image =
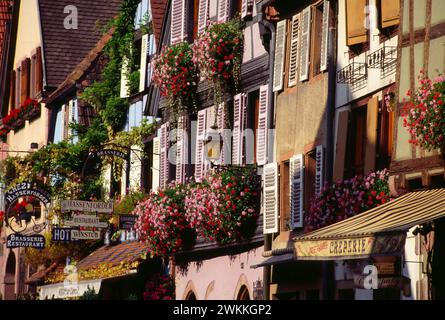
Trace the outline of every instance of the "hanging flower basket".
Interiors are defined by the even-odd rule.
[[[422,148],[428,151],[435,149],[440,149],[444,158],[445,154],[445,75],[440,75],[432,80],[430,79],[422,72],[419,78],[420,86],[416,92],[408,92],[409,101],[405,102],[402,114],[403,118],[403,124],[408,130],[412,137],[409,142]]]
[[[135,224],[135,229],[138,234],[140,241],[145,242],[148,246],[148,250],[152,256],[159,256],[173,254],[183,247],[192,243],[196,237],[190,226],[190,223],[186,220],[184,208],[185,186],[180,184],[171,184],[157,193],[151,193],[148,198],[139,203],[133,212],[138,218]]]
[[[210,24],[200,35],[194,44],[193,53],[193,61],[198,67],[201,76],[210,81],[214,88],[215,94],[215,104],[219,105],[222,101],[222,95],[226,92],[234,93],[238,91],[243,50],[243,41],[242,22],[238,17],[225,23],[217,24]]]
[[[204,238],[211,241],[216,241],[221,244],[225,244],[238,239],[247,239],[252,236],[255,230],[259,212],[258,203],[258,197],[260,190],[260,181],[255,169],[251,168],[231,167],[226,167],[217,171],[201,183],[190,187],[185,202],[186,216],[199,235]]]
[[[153,63],[154,69],[152,78],[154,85],[158,87],[162,96],[168,99],[168,105],[170,113],[174,116],[178,114],[182,111],[191,111],[196,106],[195,97],[198,80],[196,68],[192,60],[193,54],[191,47],[187,42],[182,42],[171,46],[163,48],[162,52],[154,59]]]

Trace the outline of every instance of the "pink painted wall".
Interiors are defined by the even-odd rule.
[[[249,266],[259,263],[265,259],[262,257],[263,247],[262,247],[240,254],[232,256],[223,256],[203,261],[198,263],[194,262],[189,263],[186,271],[176,268],[176,300],[184,300],[191,287],[196,295],[197,300],[235,300],[242,285],[246,285],[249,291],[250,299],[253,299],[252,293],[253,291],[253,283],[259,280],[263,281],[263,268],[253,269]]]

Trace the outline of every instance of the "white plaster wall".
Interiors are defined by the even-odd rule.
[[[252,299],[253,282],[263,279],[263,268],[253,269],[249,266],[259,263],[264,259],[261,255],[263,248],[261,247],[256,249],[233,256],[224,256],[202,261],[201,265],[193,262],[189,263],[187,271],[183,275],[177,267],[176,272],[176,299],[181,300],[185,298],[187,286],[191,280],[193,283],[197,300],[235,300],[242,283],[248,287],[250,299]]]

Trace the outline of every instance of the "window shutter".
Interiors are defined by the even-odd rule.
[[[186,28],[185,24],[186,22],[186,0],[172,0],[171,19],[171,44],[175,44],[184,40],[186,36],[185,32]]]
[[[63,119],[64,117],[63,124],[63,139],[68,139],[69,135],[69,130],[70,116],[71,110],[69,102],[68,104],[65,104],[63,108]]]
[[[153,176],[152,183],[152,190],[157,190],[155,189],[159,188],[161,170],[160,169],[160,137],[155,137],[153,140],[153,157],[152,178]]]
[[[292,228],[296,228],[303,227],[303,221],[304,185],[304,158],[303,154],[298,154],[300,155],[296,155],[290,159],[290,168],[289,172],[290,174],[289,180],[290,184],[290,200],[291,222]]]
[[[242,0],[241,17],[243,19],[252,15],[253,7],[253,0]]]
[[[367,32],[365,23],[366,19],[366,15],[365,11],[367,3],[367,0],[346,0],[346,4],[347,40],[347,45],[349,46],[358,44],[363,43],[368,41]]]
[[[278,163],[272,163],[264,165],[263,180],[263,234],[272,234],[278,232],[278,222],[279,200],[279,183],[278,178],[279,174],[278,169]]]
[[[31,56],[30,77],[30,97],[33,98],[36,96],[36,56],[35,54]]]
[[[378,97],[374,97],[369,100],[367,107],[367,113],[366,122],[367,120],[366,129],[366,140],[365,161],[364,168],[365,174],[375,170],[376,162],[377,139],[378,119],[378,110],[379,108]]]
[[[22,69],[21,78],[21,87],[20,100],[20,104],[23,104],[25,101],[29,96],[29,90],[30,86],[29,85],[30,65],[30,60],[31,59],[27,58],[21,62],[21,71]]]
[[[15,107],[16,97],[16,74],[15,70],[13,70],[11,71],[10,80],[10,101],[11,107],[13,110],[16,106]]]
[[[15,78],[16,82],[15,97],[15,101],[14,108],[18,108],[20,106],[21,94],[22,73],[22,69],[21,64],[20,65],[16,70],[16,76]]]
[[[188,151],[186,135],[187,125],[187,116],[180,116],[178,120],[177,136],[176,159],[176,181],[180,183],[185,183],[186,179],[186,166],[188,157],[187,156],[187,149]]]
[[[38,47],[36,51],[36,68],[35,73],[36,73],[35,77],[36,81],[35,85],[36,93],[38,93],[42,91],[43,89],[43,71],[42,56],[42,52],[41,47]]]
[[[338,117],[337,133],[335,153],[334,166],[333,180],[335,181],[342,180],[344,175],[344,171],[346,150],[347,137],[348,127],[349,111],[342,111],[344,112],[339,112]]]
[[[205,109],[198,112],[197,127],[196,151],[195,156],[195,181],[200,182],[203,176],[204,166],[204,143],[206,128],[207,112]]]
[[[230,12],[230,0],[218,0],[218,8],[217,21],[218,23],[222,23],[226,22],[229,18]]]
[[[258,166],[264,165],[267,163],[268,147],[268,129],[269,125],[268,124],[269,113],[268,90],[268,85],[260,86],[259,107],[259,114],[257,136],[257,145],[256,150],[257,152],[256,157]]]
[[[168,158],[169,144],[169,136],[168,138],[169,132],[169,124],[168,122],[164,124],[163,124],[160,129],[160,180],[160,188],[164,188],[168,183],[169,177],[169,162]]]
[[[326,0],[324,0],[323,9],[322,33],[321,46],[321,62],[320,69],[322,72],[327,70],[328,62],[329,30],[329,26],[330,2]]]
[[[304,9],[302,13],[301,30],[300,56],[299,80],[302,81],[308,80],[309,76],[309,61],[311,34],[311,6]]]
[[[127,76],[128,64],[128,59],[125,57],[124,57],[122,62],[121,73],[121,79],[120,94],[120,98],[125,98],[129,96],[128,89],[128,80]]]
[[[225,103],[221,103],[218,108],[217,121],[219,133],[220,134],[223,141],[223,146],[221,150],[220,163],[222,165],[231,163],[229,162],[227,158],[228,154],[225,149],[227,149],[227,145],[226,144],[228,139],[225,138],[226,133],[224,129],[226,129],[226,118]]]
[[[283,86],[284,58],[285,54],[286,32],[287,20],[282,20],[277,23],[276,43],[275,48],[274,72],[273,87],[274,92],[281,90]]]
[[[400,0],[383,0],[385,1],[380,1],[381,7],[381,24],[382,28],[386,28],[391,26],[395,26],[399,24],[400,14]]]
[[[145,33],[142,37],[141,46],[141,51],[140,70],[140,74],[139,91],[141,92],[145,90],[146,84],[147,64],[147,57],[149,50],[149,35]]]
[[[300,14],[292,16],[291,33],[291,40],[289,60],[289,68],[288,85],[289,87],[297,85],[298,76],[297,76],[299,52],[300,38]]]
[[[232,165],[243,165],[243,139],[245,124],[247,99],[247,95],[243,93],[240,94],[237,94],[234,98],[234,117],[233,134],[232,157]]]
[[[207,24],[208,12],[208,1],[210,0],[199,0],[199,4],[198,21],[198,34],[202,33],[205,29]]]
[[[316,147],[316,161],[315,182],[315,193],[316,195],[320,193],[324,185],[324,168],[325,164],[324,155],[324,149],[322,145],[320,145]]]

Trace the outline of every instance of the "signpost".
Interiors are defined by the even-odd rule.
[[[138,217],[135,215],[119,215],[119,229],[130,230],[134,229],[134,225],[137,220]]]
[[[63,242],[70,242],[71,240],[71,235],[72,229],[70,228],[53,228],[52,231],[52,241]]]
[[[86,230],[77,230],[73,229],[72,231],[71,229],[71,239],[74,240],[98,240],[101,238],[101,234],[100,231]]]
[[[61,212],[74,211],[88,212],[105,213],[113,213],[113,202],[84,201],[78,200],[61,200]]]
[[[100,221],[99,217],[87,215],[74,215],[71,220],[67,220],[63,223],[67,226],[82,227],[103,228],[104,228],[108,227],[108,223],[104,222],[100,222]]]

